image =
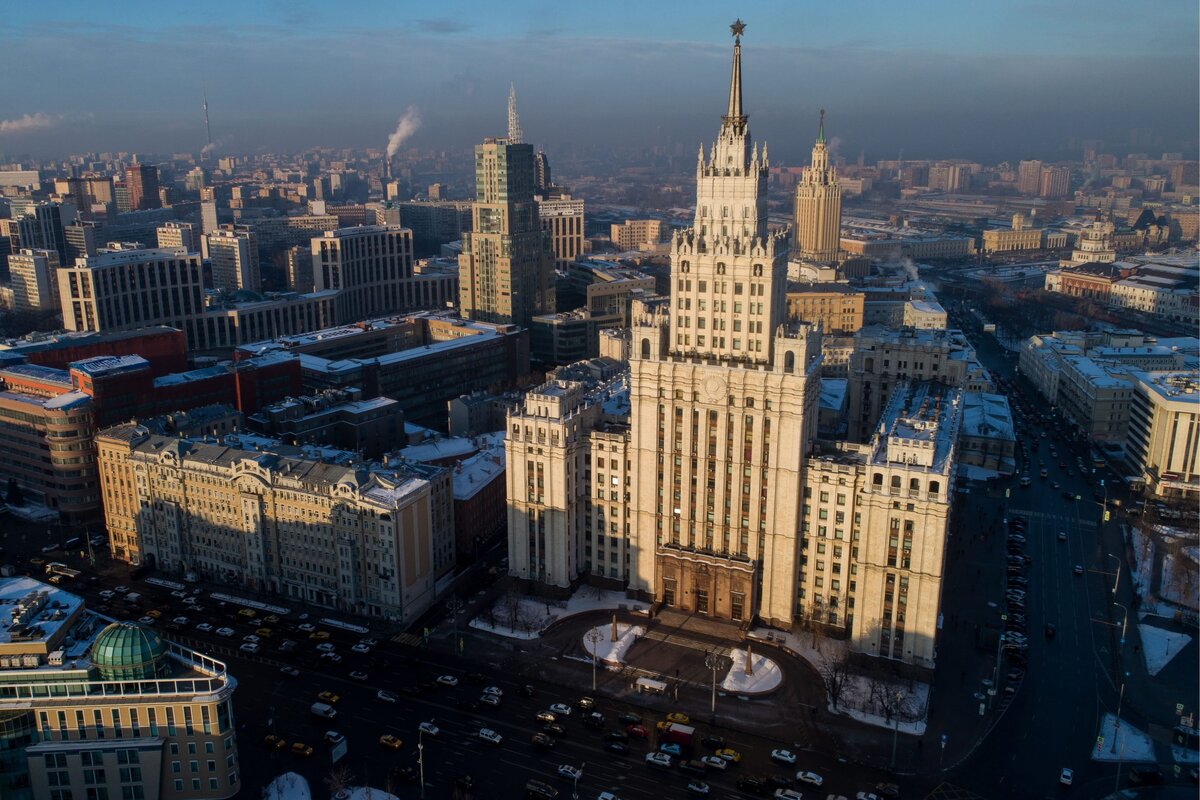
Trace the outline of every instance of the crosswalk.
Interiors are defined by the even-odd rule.
[[[688,648],[704,652],[715,652],[720,655],[729,656],[731,648],[722,646],[715,646],[710,643],[698,641],[683,636],[654,629],[650,629],[639,639],[644,640],[659,641],[676,646]]]
[[[410,646],[417,646],[421,645],[422,641],[421,637],[410,633],[401,633],[391,637],[391,641]]]

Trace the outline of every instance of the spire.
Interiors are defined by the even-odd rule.
[[[819,123],[819,128],[816,142],[819,144],[825,144],[824,125],[824,120],[825,110],[820,108]]]
[[[735,39],[728,108],[725,121],[743,120],[741,72],[740,55],[740,39],[747,25],[739,19],[729,26]]]
[[[508,103],[508,139],[511,144],[519,144],[522,140],[522,133],[516,107],[516,100],[515,85],[510,82],[510,91]]]

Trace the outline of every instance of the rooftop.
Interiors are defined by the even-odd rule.
[[[1141,383],[1140,384],[1156,394],[1162,402],[1183,403],[1196,407],[1192,413],[1200,409],[1200,370],[1133,372],[1130,376]]]
[[[962,435],[998,439],[1015,440],[1015,429],[1008,400],[1005,395],[980,392],[964,392],[963,397]]]
[[[69,371],[34,364],[24,363],[9,366],[0,371],[0,378],[11,376],[28,380],[35,380],[43,383],[58,384],[68,390],[72,386]]]
[[[105,375],[138,370],[149,367],[149,362],[144,358],[138,355],[127,355],[125,356],[98,356],[70,363],[71,369],[93,376]]]
[[[931,472],[945,473],[953,466],[951,462],[962,421],[962,394],[960,390],[936,382],[918,381],[899,381],[893,390],[888,404],[883,413],[876,433],[872,440],[872,462],[878,464],[903,463],[909,470],[922,467]]]
[[[53,584],[43,583],[30,577],[0,578],[0,644],[46,642],[56,637],[63,625],[72,621],[76,612],[83,607],[83,599],[59,588]]]

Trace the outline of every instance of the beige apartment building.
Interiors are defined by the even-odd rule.
[[[140,798],[144,800],[218,800],[235,796],[242,789],[232,697],[237,684],[220,661],[163,639],[152,629],[130,622],[108,623],[84,609],[82,598],[30,578],[0,578],[0,596],[9,612],[0,623],[0,751],[4,768],[0,778],[0,792],[6,800],[66,800],[70,798]]]
[[[1165,372],[1133,372],[1131,377],[1135,384],[1125,449],[1128,461],[1146,484],[1147,491],[1163,496],[1195,498],[1200,495],[1200,370]]]
[[[169,221],[158,227],[156,231],[156,240],[158,248],[169,249],[181,249],[191,252],[199,250],[201,235],[198,227],[192,223],[176,221]]]
[[[202,271],[199,254],[180,249],[142,248],[144,249],[104,251],[95,256],[77,259],[75,264],[62,267],[58,274],[64,325],[68,330],[108,331],[163,324],[183,328],[181,321],[201,315],[204,307]]]
[[[584,252],[584,226],[585,204],[583,200],[573,198],[568,194],[554,194],[536,197],[536,202],[541,229],[548,235],[556,269],[563,271]]]
[[[824,334],[843,335],[856,333],[863,325],[865,294],[842,284],[822,283],[796,287],[798,291],[789,291],[787,295],[788,313],[791,318],[816,325],[820,324]]]
[[[794,198],[793,257],[816,261],[835,261],[838,257],[840,248],[841,194],[835,170],[829,163],[829,156],[824,133],[824,111],[822,108],[817,138],[812,151],[811,165],[803,171],[801,180],[797,183]]]
[[[232,435],[210,440],[164,436],[132,423],[109,428],[96,436],[105,519],[114,558],[153,565],[169,573],[198,576],[356,614],[406,623],[428,609],[435,599],[436,550],[453,553],[453,527],[442,513],[435,516],[434,484],[408,471],[326,463],[266,440]]]
[[[250,227],[239,225],[223,225],[217,230],[206,235],[207,257],[211,264],[212,288],[232,293],[240,290],[259,291],[261,284],[261,276],[257,236]]]
[[[8,255],[11,288],[13,292],[13,310],[20,312],[36,312],[58,310],[60,306],[58,287],[58,274],[59,262],[58,253],[54,250],[22,248],[19,252]]]
[[[620,250],[625,251],[637,250],[657,247],[662,241],[665,226],[661,220],[643,219],[641,220],[627,220],[623,223],[610,225],[610,239],[614,246]]]

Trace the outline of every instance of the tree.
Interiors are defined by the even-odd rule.
[[[819,667],[819,671],[830,701],[835,711],[836,711],[850,679],[849,663],[847,656],[844,655],[832,658],[823,658]]]
[[[335,765],[324,779],[324,782],[328,788],[332,796],[336,797],[338,793],[350,787],[356,777],[348,766],[342,765]]]

